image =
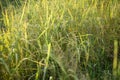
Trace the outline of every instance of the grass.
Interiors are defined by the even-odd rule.
[[[24,0],[18,1],[4,0],[7,2],[0,1],[0,9],[1,13],[0,22],[0,66],[1,70],[0,71],[1,75],[0,76],[0,80],[57,80],[118,80],[120,75],[120,56],[120,36],[119,38],[120,32],[120,1],[118,0],[78,0]]]

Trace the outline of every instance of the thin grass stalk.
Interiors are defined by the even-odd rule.
[[[50,56],[51,44],[50,42],[48,45],[48,49],[47,56],[45,62],[44,72],[43,76],[43,80],[45,80],[47,70],[49,61]]]
[[[113,65],[113,76],[117,76],[117,69],[118,57],[118,40],[114,40],[114,52]]]

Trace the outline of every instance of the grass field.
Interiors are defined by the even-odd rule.
[[[15,1],[9,0],[3,0],[5,1],[0,0],[0,12],[1,10],[0,17],[0,80],[119,80],[120,78],[120,0],[13,0]]]

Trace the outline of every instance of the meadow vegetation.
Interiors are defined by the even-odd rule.
[[[120,78],[120,0],[0,0],[0,58],[0,80],[119,80]]]

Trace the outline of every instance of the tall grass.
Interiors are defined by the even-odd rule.
[[[108,80],[119,79],[120,73],[119,69],[120,65],[119,56],[120,51],[118,51],[120,48],[120,18],[119,20],[120,14],[120,1],[118,0],[60,0],[21,0],[20,2],[16,1],[15,3],[11,1],[6,1],[7,5],[8,6],[4,6],[1,0],[1,13],[2,17],[1,17],[0,45],[0,71],[1,75],[0,76],[0,80],[58,80]]]

